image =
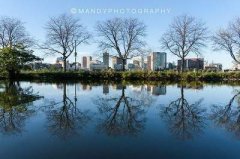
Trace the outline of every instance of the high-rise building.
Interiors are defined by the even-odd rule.
[[[207,63],[204,67],[205,70],[210,71],[222,71],[222,64],[220,63],[215,63],[211,62],[213,63],[208,64]]]
[[[91,56],[87,56],[87,68],[90,69],[90,65],[92,60],[92,57]]]
[[[168,62],[167,65],[167,69],[172,70],[172,69],[176,69],[177,67],[175,63],[176,62]]]
[[[121,58],[117,57],[112,57],[112,68],[116,69],[117,70],[121,70],[122,69],[122,65],[123,63]]]
[[[146,69],[144,62],[144,56],[138,56],[133,58],[133,62],[132,62],[135,66],[135,68],[139,70],[143,70]]]
[[[151,56],[147,56],[147,70],[151,70]]]
[[[158,70],[164,69],[166,68],[167,58],[166,53],[164,52],[153,52],[151,55],[152,59],[151,57],[152,62],[151,65],[151,69],[155,71]]]
[[[104,54],[103,52],[103,63],[108,69],[109,65],[109,53],[105,52]]]
[[[92,60],[92,57],[90,56],[83,56],[82,61],[82,67],[86,69],[90,69],[90,64]]]
[[[122,64],[122,60],[118,57],[112,57],[112,63],[114,67],[114,64]]]
[[[203,69],[204,67],[204,59],[202,58],[188,58],[184,60],[184,68],[187,70],[199,69]],[[182,60],[178,60],[178,69],[180,70],[182,66]]]
[[[128,66],[128,70],[134,70],[139,67],[138,66],[138,65],[131,63],[129,63]]]
[[[167,56],[165,52],[154,52],[150,54],[147,58],[147,66],[148,70],[151,70],[155,71],[159,70],[166,69],[167,63]]]
[[[90,62],[90,68],[89,68],[92,72],[94,70],[95,71],[100,70],[104,70],[109,68],[102,62],[98,60],[94,60]]]
[[[84,56],[82,58],[82,68],[87,68],[87,58],[88,57]]]

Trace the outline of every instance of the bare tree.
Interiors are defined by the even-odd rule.
[[[239,90],[234,90],[234,95],[229,101],[226,105],[213,105],[212,108],[212,112],[210,115],[210,119],[212,119],[215,123],[215,124],[224,128],[229,131],[234,133],[238,139],[239,137],[240,139],[240,113],[239,109],[240,103],[240,94]]]
[[[181,71],[183,72],[185,68],[185,58],[190,54],[188,53],[193,53],[200,54],[200,48],[205,46],[205,42],[207,38],[206,34],[207,32],[207,28],[205,27],[205,23],[202,22],[193,17],[185,15],[181,16],[179,16],[175,18],[170,26],[169,30],[164,34],[163,35],[161,41],[163,49],[167,50],[174,55],[175,55],[181,59]]]
[[[17,19],[8,17],[1,17],[0,20],[0,47],[2,48],[9,47],[11,48],[15,46],[21,45],[25,47],[28,47],[33,45],[33,39],[30,37],[25,28],[23,22]]]
[[[50,105],[47,105],[43,107],[43,111],[46,112],[47,116],[48,123],[47,125],[48,129],[52,134],[60,137],[66,139],[71,136],[78,135],[82,129],[84,129],[88,122],[91,120],[90,116],[90,111],[88,110],[81,110],[77,105],[77,103],[75,103],[68,97],[67,92],[67,83],[63,83],[63,94],[62,101],[58,102],[52,101],[50,101]]]
[[[142,49],[145,45],[145,43],[143,39],[146,35],[146,28],[145,24],[141,22],[137,19],[127,18],[129,19],[117,18],[115,18],[105,21],[97,23],[96,30],[97,28],[98,36],[102,39],[98,41],[99,45],[100,48],[104,50],[109,49],[114,49],[114,53],[110,56],[120,58],[122,61],[123,68],[122,69],[124,72],[127,61],[127,59],[133,58],[134,56],[138,56],[142,54]]]
[[[137,93],[132,95],[131,96],[128,92],[126,95],[124,86],[123,86],[121,95],[118,97],[113,96],[113,97],[109,96],[99,97],[95,100],[95,103],[98,107],[99,112],[103,118],[100,119],[100,123],[98,126],[99,130],[111,136],[127,135],[134,136],[139,134],[144,128],[144,124],[146,120],[145,114],[146,112],[144,108],[149,106],[150,105],[152,100],[151,99],[149,95],[146,95],[146,92]],[[136,94],[140,95],[143,98],[136,98]]]
[[[72,15],[62,14],[61,16],[55,17],[50,18],[45,28],[46,28],[47,32],[47,38],[46,42],[39,48],[46,50],[48,53],[53,54],[58,54],[62,55],[64,63],[64,72],[66,72],[66,62],[68,58],[74,51],[76,45],[76,47],[83,43],[87,43],[90,37],[90,35],[86,30],[80,23],[79,19],[73,17]]]
[[[240,59],[239,61],[238,57],[240,54],[240,18],[237,18],[236,20],[230,23],[226,29],[219,29],[212,38],[212,39],[214,43],[214,49],[217,50],[222,50],[226,51],[230,54],[234,61],[240,64]]]
[[[184,140],[193,138],[193,136],[202,132],[205,125],[205,120],[206,118],[204,114],[206,111],[206,109],[201,108],[202,99],[199,100],[192,104],[190,104],[187,100],[184,95],[184,89],[182,85],[181,87],[181,95],[178,99],[173,101],[167,106],[162,107],[162,109],[160,113],[161,117],[166,121],[169,126],[170,131],[178,138]]]

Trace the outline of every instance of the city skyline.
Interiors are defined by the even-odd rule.
[[[129,159],[163,158],[168,159],[200,159],[204,158],[223,159],[238,159],[240,143],[240,18],[239,10],[240,0],[129,0],[116,1],[112,0],[10,0],[6,1],[0,0],[0,57],[0,153],[2,158],[7,159],[25,158],[23,159],[54,158],[60,159],[77,158],[96,159],[100,158]]]
[[[225,27],[231,20],[238,16],[238,7],[240,3],[236,0],[229,3],[223,0],[221,1],[214,0],[210,2],[206,0],[193,2],[188,0],[183,3],[176,1],[160,1],[162,2],[153,1],[150,2],[145,0],[138,1],[139,3],[135,1],[128,2],[126,1],[110,3],[110,0],[104,0],[100,2],[90,0],[89,2],[80,1],[76,2],[71,0],[67,2],[61,3],[54,1],[49,2],[45,0],[40,2],[32,1],[22,1],[20,2],[12,0],[3,3],[5,4],[1,8],[0,16],[8,16],[21,19],[25,24],[27,31],[36,39],[40,42],[44,41],[46,33],[44,29],[44,26],[50,17],[65,13],[72,14],[72,9],[79,9],[83,8],[94,9],[98,8],[102,9],[107,8],[118,9],[122,8],[126,10],[129,8],[142,9],[157,8],[162,9],[165,13],[147,14],[131,13],[123,14],[119,13],[113,14],[109,13],[93,14],[86,14],[74,13],[75,16],[81,19],[81,23],[95,36],[94,27],[97,21],[101,21],[115,17],[132,17],[137,18],[144,22],[147,26],[147,33],[146,42],[148,43],[148,47],[154,51],[167,52],[167,61],[171,62],[179,60],[177,58],[170,54],[165,50],[161,49],[159,41],[162,35],[167,29],[173,18],[173,17],[184,14],[188,14],[195,17],[203,20],[209,28],[210,34],[215,32],[217,29]],[[205,60],[209,62],[222,63],[224,69],[233,67],[232,60],[229,54],[222,51],[214,52],[210,42],[207,48],[202,49],[202,54]],[[78,49],[78,61],[81,61],[81,56],[93,56],[100,51],[96,43],[91,42],[91,45],[81,45]],[[57,56],[49,56],[45,58],[45,62],[53,63]],[[44,55],[42,51],[36,50],[36,54],[42,56]],[[193,53],[188,57],[196,57]],[[68,61],[73,61],[73,55]],[[220,22],[217,17],[222,17]],[[170,9],[169,14],[166,10]]]

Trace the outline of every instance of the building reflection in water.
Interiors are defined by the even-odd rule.
[[[109,85],[107,84],[103,84],[102,88],[103,86],[103,94],[105,94],[105,95],[109,93]]]
[[[92,86],[90,85],[82,84],[82,90],[87,91],[91,91],[92,90]]]
[[[156,95],[157,96],[162,95],[166,95],[166,86],[162,85],[152,86],[148,85],[147,87],[147,91],[151,92],[152,95]]]

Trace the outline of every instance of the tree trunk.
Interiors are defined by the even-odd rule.
[[[67,60],[66,57],[63,57],[64,66],[63,69],[65,73],[66,71]]]
[[[185,70],[185,57],[182,57],[181,61],[182,59],[181,66],[181,72],[182,74]]]
[[[8,78],[11,80],[16,78],[16,75],[15,70],[11,69],[12,70],[8,70]]]
[[[11,90],[14,86],[15,88],[15,82],[14,81],[10,79],[7,84],[6,87],[7,85],[6,90],[6,92],[12,91]]]
[[[66,104],[66,100],[67,96],[66,87],[67,89],[66,83],[63,83],[63,102],[65,106]]]
[[[184,99],[184,88],[182,82],[181,85],[181,98]]]
[[[122,97],[126,96],[125,95],[125,89],[123,85],[122,87]]]
[[[127,70],[125,69],[125,65],[123,63],[122,70],[123,71]]]
[[[126,59],[122,59],[122,71],[125,71],[126,69],[125,67],[126,63]]]

